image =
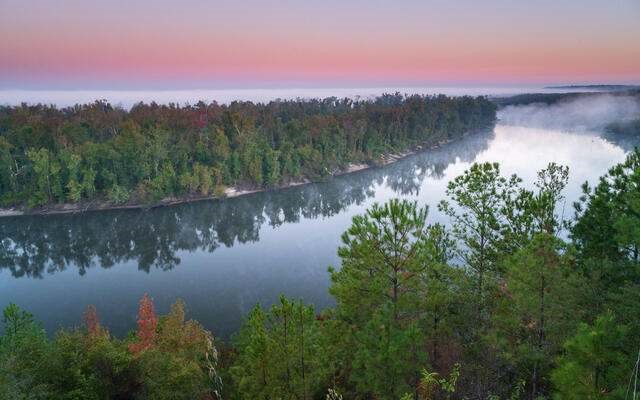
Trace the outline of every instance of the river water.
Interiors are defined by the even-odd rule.
[[[565,215],[573,215],[571,203],[578,198],[581,184],[586,180],[593,182],[611,166],[621,161],[636,141],[607,137],[596,131],[577,132],[500,124],[491,132],[474,134],[456,142],[409,157],[389,166],[357,172],[325,182],[219,201],[207,201],[149,210],[104,211],[70,215],[12,217],[0,219],[0,308],[12,301],[33,313],[49,332],[80,324],[83,311],[89,303],[96,306],[102,322],[117,336],[135,327],[138,300],[146,291],[152,296],[158,311],[164,313],[176,298],[185,299],[189,317],[197,319],[217,335],[226,338],[236,331],[247,312],[257,303],[270,306],[280,294],[300,298],[320,309],[334,304],[327,292],[329,282],[328,265],[340,266],[336,253],[342,232],[349,226],[351,218],[374,203],[397,197],[412,199],[430,207],[429,222],[447,222],[435,207],[443,197],[447,182],[468,168],[472,162],[499,161],[505,173],[518,173],[529,186],[539,171],[551,161],[570,166],[570,183],[566,191]]]

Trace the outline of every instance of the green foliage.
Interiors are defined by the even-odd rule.
[[[0,337],[0,399],[48,399],[51,395],[50,386],[44,381],[43,376],[46,372],[41,368],[41,363],[50,353],[50,347],[43,329],[34,322],[32,315],[19,309],[16,305],[11,303],[5,309],[3,313],[3,321],[5,329],[4,335]]]
[[[169,314],[160,318],[157,329],[155,340],[152,346],[141,353],[138,359],[143,375],[142,381],[146,397],[156,399],[185,399],[202,398],[212,392],[220,393],[222,388],[217,373],[217,352],[213,346],[213,338],[211,333],[202,328],[200,324],[193,320],[185,321],[184,303],[179,299],[171,308]]]
[[[3,311],[3,317],[2,321],[5,326],[5,331],[7,336],[16,335],[23,330],[34,325],[33,315],[20,309],[16,304],[10,303]]]
[[[460,242],[459,255],[476,280],[475,299],[478,308],[476,318],[482,325],[486,322],[489,305],[489,294],[495,285],[501,269],[499,262],[503,233],[508,223],[502,212],[516,193],[521,180],[515,176],[509,178],[501,177],[498,163],[476,164],[448,184],[446,193],[453,203],[443,200],[439,205],[439,209],[451,218],[453,236]]]
[[[184,304],[178,300],[167,316],[161,317],[153,343],[142,352],[132,353],[129,340],[122,341],[112,337],[105,328],[100,327],[95,314],[88,318],[86,329],[60,330],[52,341],[48,340],[44,331],[33,320],[32,316],[11,303],[4,311],[5,334],[0,337],[0,398],[5,399],[184,399],[220,397],[222,388],[218,373],[217,354],[211,334],[194,321],[185,321]]]
[[[32,165],[34,176],[35,174],[33,194],[30,200],[30,205],[42,205],[52,201],[62,199],[62,190],[60,173],[61,169],[60,165],[45,147],[38,150],[30,150],[26,154]]]
[[[259,305],[253,309],[235,341],[239,356],[231,368],[231,373],[241,398],[254,399],[280,398],[287,399],[311,399],[321,389],[326,373],[320,361],[320,337],[319,322],[316,318],[312,308],[304,305],[298,301],[291,301],[281,296],[280,301],[266,313]]]
[[[359,390],[387,398],[398,397],[412,387],[416,389],[420,368],[427,363],[426,349],[422,345],[432,331],[423,329],[431,320],[425,300],[433,299],[447,291],[446,285],[436,286],[439,282],[435,279],[440,270],[447,241],[442,239],[440,227],[426,227],[427,208],[417,208],[417,203],[393,200],[381,206],[376,204],[365,215],[354,217],[352,225],[342,237],[343,245],[338,252],[342,260],[342,268],[338,271],[331,270],[332,285],[330,291],[337,299],[336,317],[342,323],[344,347],[349,348],[349,359],[344,362],[351,365],[351,379]]]
[[[576,214],[571,229],[571,237],[577,249],[578,266],[589,283],[585,294],[590,304],[590,320],[610,307],[617,309],[611,302],[618,302],[623,299],[622,291],[640,284],[640,207],[640,149],[636,149],[628,155],[624,162],[611,168],[595,187],[590,187],[586,182],[583,186],[584,192],[579,202],[575,204]]]
[[[572,227],[572,237],[580,250],[580,254],[586,259],[593,258],[618,262],[632,262],[636,264],[640,261],[640,207],[640,148],[632,152],[624,162],[611,168],[595,188],[591,188],[586,182],[583,186],[583,195],[579,202],[575,204],[576,210],[575,222]],[[612,284],[618,284],[629,277],[636,278],[639,271],[622,267],[617,276],[618,281]]]
[[[443,398],[450,399],[455,392],[457,383],[460,375],[460,365],[456,363],[448,377],[440,377],[438,373],[434,372],[430,372],[425,369],[421,370],[421,376],[419,385],[418,398],[421,400],[432,400],[436,398],[436,394],[439,390],[444,394]],[[412,398],[409,395],[408,398]]]
[[[115,204],[121,204],[126,203],[129,199],[129,192],[123,187],[119,185],[115,184],[111,187],[108,193],[108,199]]]
[[[328,400],[341,400],[344,398],[336,390],[332,389],[328,389],[325,399]]]
[[[66,152],[62,152],[61,157],[66,165],[68,175],[67,180],[68,181],[66,186],[67,190],[67,199],[73,202],[77,202],[81,200],[83,189],[81,184],[79,181],[79,169],[81,161],[81,157],[76,154]]]
[[[40,105],[34,106],[0,107],[0,202],[4,205],[42,206],[55,203],[105,199],[114,203],[156,201],[169,197],[199,194],[208,196],[217,185],[241,185],[255,187],[272,187],[300,178],[318,179],[330,175],[354,162],[375,161],[384,152],[404,150],[420,143],[434,144],[445,138],[451,138],[491,126],[495,119],[495,106],[487,98],[385,95],[373,101],[356,101],[341,99],[274,101],[268,104],[236,103],[225,105],[199,103],[194,106],[136,104],[128,112],[102,101],[63,109]]]
[[[536,398],[542,393],[548,392],[549,378],[554,356],[560,353],[567,332],[572,332],[581,317],[579,310],[581,309],[579,289],[583,284],[572,263],[571,254],[567,253],[564,243],[550,234],[544,233],[536,235],[531,242],[508,259],[499,301],[493,319],[494,344],[507,364],[513,366],[515,379],[528,383],[526,388],[531,398]]]
[[[607,312],[597,318],[593,325],[582,323],[578,328],[576,334],[565,343],[565,354],[559,359],[558,368],[554,371],[552,378],[557,390],[557,398],[570,400],[577,399],[624,399],[629,377],[632,372],[635,361],[635,348],[630,349],[625,347],[625,336],[636,334],[628,332],[626,326],[616,324],[614,314]]]
[[[63,331],[59,331],[52,343],[50,357],[44,362],[43,367],[47,374],[46,378],[56,397],[72,399],[134,398],[140,389],[141,385],[138,367],[123,343],[113,338],[105,331],[95,336],[91,336],[83,330]]]
[[[0,136],[0,193],[4,194],[0,196],[0,204],[7,201],[9,199],[2,199],[9,193],[17,190],[17,173],[16,169],[17,165],[13,158],[12,151],[13,147],[5,137]]]

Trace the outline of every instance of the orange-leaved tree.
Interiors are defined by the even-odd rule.
[[[96,308],[94,305],[88,305],[85,311],[83,316],[87,331],[90,338],[94,338],[100,336],[103,330],[102,330]]]
[[[133,343],[129,346],[129,350],[133,353],[139,353],[153,346],[156,335],[156,330],[158,322],[158,319],[155,312],[152,298],[146,293],[145,293],[139,303],[137,326],[137,342]]]

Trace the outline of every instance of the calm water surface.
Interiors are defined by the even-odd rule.
[[[410,198],[431,206],[429,218],[431,222],[447,222],[434,206],[444,197],[446,183],[477,161],[499,161],[505,173],[517,173],[530,185],[537,171],[551,161],[568,165],[571,173],[565,214],[571,215],[571,202],[578,197],[580,184],[586,180],[593,182],[611,166],[622,160],[635,141],[601,137],[597,132],[574,132],[503,125],[498,124],[492,133],[477,134],[451,144],[410,157],[392,165],[336,178],[327,182],[220,201],[209,201],[143,211],[136,210],[96,212],[74,215],[20,217],[0,219],[0,308],[12,301],[33,313],[49,331],[80,324],[82,313],[87,304],[95,304],[102,320],[114,334],[121,335],[134,327],[138,300],[146,291],[153,297],[158,311],[165,313],[177,297],[186,300],[190,317],[197,319],[219,336],[228,337],[238,328],[244,315],[258,302],[269,306],[281,293],[299,298],[321,309],[334,302],[327,292],[329,281],[327,266],[339,264],[336,253],[341,233],[349,226],[352,216],[361,213],[374,202],[383,202],[394,197]]]

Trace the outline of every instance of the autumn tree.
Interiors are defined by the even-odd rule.
[[[146,292],[139,303],[137,323],[136,341],[129,346],[131,353],[140,353],[150,348],[155,344],[156,332],[158,321],[152,300]]]
[[[85,324],[89,337],[96,337],[100,335],[102,330],[96,308],[94,305],[88,305],[83,316]]]
[[[194,320],[185,320],[185,303],[178,299],[171,307],[170,313],[155,320],[152,307],[151,300],[145,295],[141,304],[141,314],[146,316],[143,331],[149,332],[151,326],[154,326],[153,346],[146,346],[145,351],[140,354],[139,362],[144,371],[142,382],[144,394],[149,398],[160,399],[183,399],[206,398],[211,395],[221,399],[223,386],[219,375],[218,354],[214,342],[213,335]],[[143,337],[149,337],[146,332]],[[140,328],[138,334],[140,338]]]

